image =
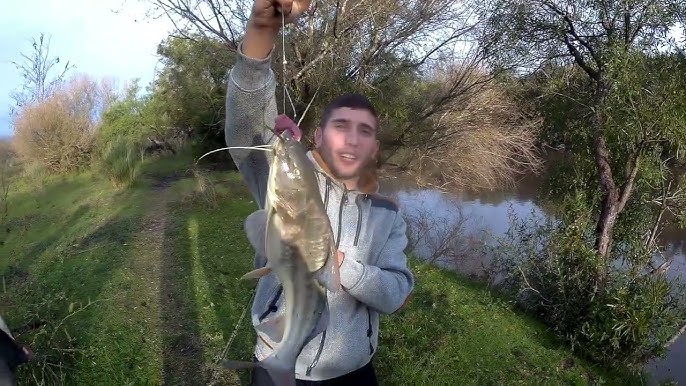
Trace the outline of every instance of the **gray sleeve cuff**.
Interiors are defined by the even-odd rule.
[[[360,282],[364,275],[365,271],[365,267],[363,264],[349,258],[345,258],[340,268],[341,284],[345,289],[350,290],[354,289]]]
[[[230,80],[240,89],[247,92],[264,89],[269,83],[274,80],[274,75],[271,66],[271,59],[274,48],[265,59],[255,59],[245,56],[242,50],[243,41],[238,45],[237,52],[237,60],[235,65],[229,74]]]

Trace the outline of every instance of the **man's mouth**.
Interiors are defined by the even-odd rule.
[[[347,161],[355,161],[357,160],[357,156],[353,154],[349,153],[341,153],[340,152],[339,157]]]

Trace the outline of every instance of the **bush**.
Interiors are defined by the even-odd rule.
[[[416,147],[410,156],[409,166],[417,176],[420,183],[434,183],[446,186],[450,185],[459,189],[492,189],[514,185],[517,177],[527,173],[540,171],[543,162],[535,147],[542,122],[521,103],[507,93],[503,85],[491,81],[466,93],[447,107],[445,113],[441,114],[425,129],[416,129],[412,139],[423,144]],[[486,76],[469,73],[463,74],[459,72],[443,75],[450,77],[461,75],[475,77],[474,83],[486,82]]]
[[[15,135],[13,145],[19,157],[29,163],[37,163],[43,166],[51,173],[62,173],[72,171],[88,165],[92,155],[94,134],[98,125],[100,115],[111,99],[111,90],[106,83],[100,84],[85,76],[74,78],[59,88],[47,98],[23,107],[14,118]]]
[[[137,142],[131,141],[124,138],[120,138],[109,143],[105,148],[100,157],[101,168],[104,172],[117,188],[123,188],[131,186],[137,180],[142,159],[141,148]]]
[[[495,252],[498,267],[493,271],[503,279],[498,286],[516,299],[518,304],[545,322],[557,336],[571,344],[575,350],[600,363],[608,364],[639,365],[649,358],[662,354],[666,343],[684,321],[683,290],[660,274],[651,274],[647,264],[650,252],[638,243],[618,242],[617,250],[623,251],[615,257],[606,282],[600,282],[597,276],[602,263],[594,248],[592,222],[586,220],[578,215],[575,221],[552,221],[545,224],[516,220],[506,238]]]

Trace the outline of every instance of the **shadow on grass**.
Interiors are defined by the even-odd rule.
[[[77,350],[91,349],[92,342],[97,341],[102,321],[95,305],[71,317],[71,312],[93,300],[101,300],[105,286],[131,257],[131,241],[141,229],[141,211],[128,211],[124,205],[116,210],[104,212],[106,220],[98,225],[90,223],[90,212],[100,210],[87,205],[81,205],[66,219],[56,212],[35,224],[34,234],[29,235],[34,241],[30,247],[17,254],[13,263],[29,272],[29,278],[23,285],[12,287],[8,293],[0,296],[13,298],[7,302],[0,299],[0,304],[10,303],[11,320],[22,333],[20,339],[31,344],[37,359],[21,369],[20,379],[37,379],[52,385],[79,378],[79,374],[67,371],[62,373],[47,372],[46,369],[73,368],[79,364],[76,354]]]
[[[199,383],[206,384],[212,380],[220,380],[220,384],[249,384],[249,371],[231,372],[219,369],[215,372],[214,363],[221,355],[251,297],[252,284],[237,280],[252,267],[252,251],[243,233],[242,223],[244,218],[254,210],[254,204],[243,193],[225,192],[218,197],[218,206],[212,206],[195,195],[175,205],[170,209],[170,220],[166,231],[162,275],[161,301],[164,336],[164,383],[179,384],[189,380]],[[251,361],[254,336],[248,311],[227,354],[226,359]]]

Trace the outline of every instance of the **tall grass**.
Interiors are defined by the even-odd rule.
[[[113,141],[106,145],[101,155],[100,164],[101,169],[106,175],[116,188],[125,188],[134,184],[139,176],[140,166],[142,159],[142,153],[140,145],[136,142],[121,138]]]

